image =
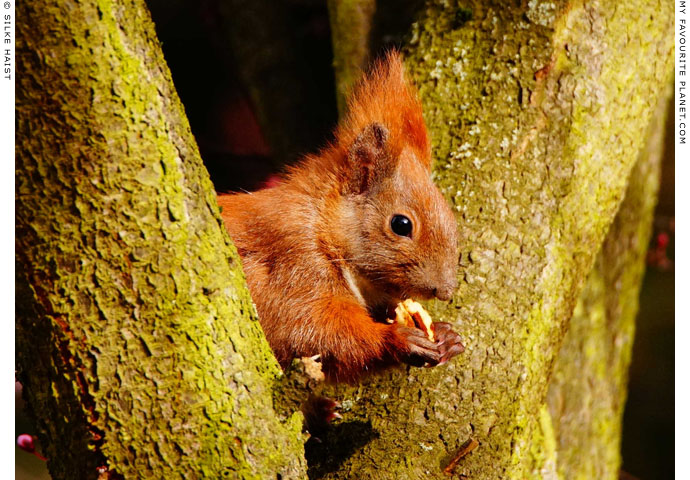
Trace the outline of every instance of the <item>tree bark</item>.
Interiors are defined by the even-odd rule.
[[[466,353],[443,368],[397,371],[371,378],[359,387],[335,387],[330,394],[342,401],[348,411],[344,421],[322,444],[307,448],[312,478],[444,478],[443,472],[469,438],[480,442],[477,448],[457,461],[454,471],[458,478],[559,478],[582,455],[564,435],[571,426],[565,418],[552,418],[545,401],[553,370],[578,297],[628,188],[636,199],[620,215],[629,239],[632,234],[640,244],[615,250],[622,255],[601,279],[608,292],[619,292],[606,301],[609,309],[636,296],[640,271],[639,252],[644,249],[645,227],[655,189],[654,175],[642,184],[627,183],[672,69],[673,9],[669,2],[531,2],[527,4],[469,1],[456,3],[428,1],[411,29],[406,48],[406,64],[420,90],[433,142],[436,181],[457,210],[462,240],[459,289],[450,305],[430,304],[434,319],[450,321],[466,340]],[[616,345],[606,356],[607,365],[616,365],[606,386],[615,398],[613,416],[620,413],[627,360],[626,346]],[[635,309],[627,307],[601,339],[630,335],[629,324]],[[591,460],[606,478],[616,478],[615,461],[603,455]],[[620,431],[613,427],[592,442],[616,450]],[[603,357],[590,366],[598,371],[605,366]],[[641,172],[652,167],[641,161]]]
[[[465,339],[466,352],[446,366],[432,369],[394,369],[354,387],[333,386],[326,391],[343,405],[343,421],[307,449],[311,478],[448,478],[442,471],[452,463],[456,478],[567,478],[596,473],[597,478],[616,478],[620,418],[641,264],[656,182],[653,134],[640,155],[671,67],[673,8],[668,2],[530,2],[526,5],[473,1],[454,3],[428,0],[411,29],[405,47],[407,67],[419,86],[434,144],[436,180],[457,211],[463,240],[459,288],[451,304],[430,303],[434,319],[452,322]],[[41,2],[19,5],[17,127],[17,236],[18,282],[17,359],[22,380],[54,478],[134,477],[195,478],[304,478],[300,416],[281,415],[280,372],[261,333],[234,251],[222,227],[214,196],[142,2]],[[480,445],[459,459],[456,455],[471,438]],[[582,458],[599,448],[597,457]]]
[[[549,411],[553,421],[557,449],[558,471],[562,478],[617,478],[621,463],[621,434],[629,365],[631,360],[639,293],[642,281],[659,184],[668,97],[664,95],[661,99],[647,131],[646,144],[640,154],[630,177],[625,197],[612,224],[582,291],[557,358],[547,397]]]
[[[345,112],[347,105],[347,96],[356,81],[360,78],[368,60],[370,48],[370,36],[373,18],[376,8],[376,0],[328,0],[328,5],[331,28],[333,49],[333,64],[336,82],[336,95],[338,110],[341,115]]]
[[[280,419],[273,410],[274,385],[281,372],[263,336],[242,275],[239,259],[222,225],[211,182],[201,162],[182,107],[175,92],[143,1],[67,1],[43,0],[18,4],[18,59],[20,74],[17,91],[16,247],[18,263],[17,361],[25,391],[53,478],[301,478],[305,468],[300,414]]]

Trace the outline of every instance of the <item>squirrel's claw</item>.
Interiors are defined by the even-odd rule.
[[[460,335],[455,332],[450,324],[445,322],[436,322],[432,324],[435,337],[437,340],[442,356],[438,364],[441,365],[445,363],[453,357],[465,351],[465,348],[461,341]]]
[[[411,365],[419,367],[423,366],[428,367],[441,365],[445,363],[455,356],[464,351],[464,346],[461,342],[461,337],[453,330],[451,325],[445,322],[435,322],[432,325],[436,341],[433,342],[429,340],[424,332],[416,328],[400,327],[399,332],[406,342],[408,349],[408,356],[402,360]]]
[[[302,405],[302,409],[305,419],[305,426],[307,430],[313,436],[317,436],[325,432],[333,421],[342,417],[338,411],[341,407],[340,403],[328,397],[314,395],[310,395],[306,402]]]

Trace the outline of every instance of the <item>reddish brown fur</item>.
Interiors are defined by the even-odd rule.
[[[454,287],[457,260],[455,219],[444,199],[429,178],[430,160],[429,142],[419,102],[412,87],[406,82],[400,57],[391,52],[357,88],[349,104],[349,113],[337,129],[335,143],[289,171],[279,186],[249,194],[218,195],[223,219],[241,255],[246,276],[265,333],[281,365],[286,366],[293,357],[320,354],[325,372],[331,380],[353,380],[363,372],[405,360],[414,350],[407,329],[373,320],[374,312],[383,311],[403,298],[436,296],[448,300]],[[391,231],[390,220],[393,214],[404,214],[414,222],[413,237],[400,237]]]
[[[367,125],[376,122],[386,126],[390,132],[392,154],[398,154],[406,147],[410,147],[422,162],[429,168],[431,163],[430,143],[423,115],[422,107],[414,88],[405,78],[404,69],[400,56],[394,52],[390,52],[384,61],[377,63],[369,75],[362,80],[348,100],[348,111],[345,119],[336,130],[336,144],[345,149]]]

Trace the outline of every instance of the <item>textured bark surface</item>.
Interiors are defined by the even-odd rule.
[[[638,156],[671,67],[673,9],[669,2],[453,2],[428,0],[411,28],[405,45],[406,63],[420,90],[434,143],[436,180],[455,207],[463,240],[459,288],[451,304],[430,304],[434,319],[452,322],[465,339],[466,353],[436,369],[398,369],[370,378],[357,387],[332,387],[325,392],[342,403],[344,420],[307,449],[311,478],[449,478],[441,472],[470,438],[480,446],[456,462],[455,477],[477,479],[578,477],[615,478],[622,402],[643,249],[655,180],[653,142]],[[221,225],[212,192],[142,2],[40,2],[19,5],[17,128],[17,252],[19,261],[17,347],[21,377],[55,478],[95,478],[103,466],[111,477],[218,478],[300,478],[304,477],[299,417],[281,423],[272,409],[277,366],[260,332],[235,254]],[[579,361],[594,384],[579,397],[565,393],[579,386],[572,363]],[[574,419],[587,413],[594,420],[583,430]],[[563,339],[575,308],[570,338]],[[582,459],[599,446],[599,456]],[[577,332],[593,334],[585,343]]]
[[[667,98],[663,97],[648,128],[646,143],[631,174],[625,197],[604,242],[580,296],[556,362],[547,398],[556,437],[559,473],[563,479],[616,479],[621,465],[621,432],[629,366],[632,352],[639,295],[659,183],[666,111],[669,104]]]
[[[356,81],[360,78],[369,56],[370,38],[373,16],[376,10],[376,0],[328,0],[328,8],[332,35],[333,51],[333,65],[335,73],[338,111],[343,115],[347,105],[346,101],[348,93]]]
[[[302,478],[304,465],[300,415],[283,422],[273,413],[273,388],[280,371],[260,330],[237,256],[221,223],[213,189],[201,161],[143,1],[94,1],[29,1],[18,4],[17,165],[17,256],[22,274],[18,283],[17,358],[23,383],[53,479],[97,478],[101,469],[107,478],[253,478]]]
[[[431,304],[434,318],[452,322],[466,340],[466,352],[446,366],[429,370],[394,371],[354,388],[340,387],[331,392],[349,410],[343,422],[323,443],[308,449],[312,478],[445,478],[441,472],[468,438],[476,439],[480,445],[456,464],[455,475],[476,479],[519,478],[558,478],[556,434],[545,401],[552,368],[580,292],[625,193],[629,176],[645,140],[645,134],[671,70],[673,6],[668,2],[530,2],[522,4],[428,1],[410,31],[405,61],[420,90],[433,140],[436,180],[455,207],[463,240],[458,293],[450,305]],[[630,281],[623,296],[635,295],[636,285]],[[627,363],[622,352],[616,362]]]

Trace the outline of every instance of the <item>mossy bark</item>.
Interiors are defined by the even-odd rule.
[[[211,182],[205,172],[143,1],[69,1],[43,0],[18,4],[18,39],[16,220],[18,272],[17,362],[25,392],[53,478],[277,478],[302,478],[304,465],[300,415],[281,420],[273,411],[274,382],[281,373],[261,332],[236,254],[222,225]]]
[[[355,83],[361,76],[369,57],[370,45],[370,36],[373,18],[376,8],[376,0],[328,0],[328,6],[332,37],[333,51],[333,65],[335,73],[336,87],[336,96],[339,113],[342,115],[346,109],[347,95]]]
[[[434,318],[452,322],[466,340],[466,352],[446,366],[428,370],[392,371],[355,388],[339,387],[330,392],[348,408],[344,423],[321,444],[308,450],[313,478],[445,478],[442,472],[468,438],[476,439],[480,445],[456,464],[455,476],[477,479],[559,478],[557,433],[564,432],[560,419],[553,419],[546,407],[546,395],[553,369],[578,298],[626,192],[629,179],[672,69],[673,9],[671,2],[540,2],[428,1],[413,25],[405,48],[406,64],[420,90],[433,142],[435,179],[456,209],[461,236],[460,286],[451,304],[430,304]],[[610,386],[621,389],[626,361],[624,349],[613,352],[618,368]],[[640,263],[621,264],[621,275],[637,278]],[[625,298],[636,296],[636,282],[623,284]],[[640,226],[645,216],[622,220]],[[645,189],[645,203],[654,192]]]
[[[665,120],[669,100],[663,96],[647,131],[647,141],[631,174],[624,200],[612,224],[582,291],[556,361],[547,396],[549,411],[552,418],[557,445],[559,474],[565,479],[616,479],[621,465],[621,432],[629,366],[631,358],[639,296],[659,184]]]

